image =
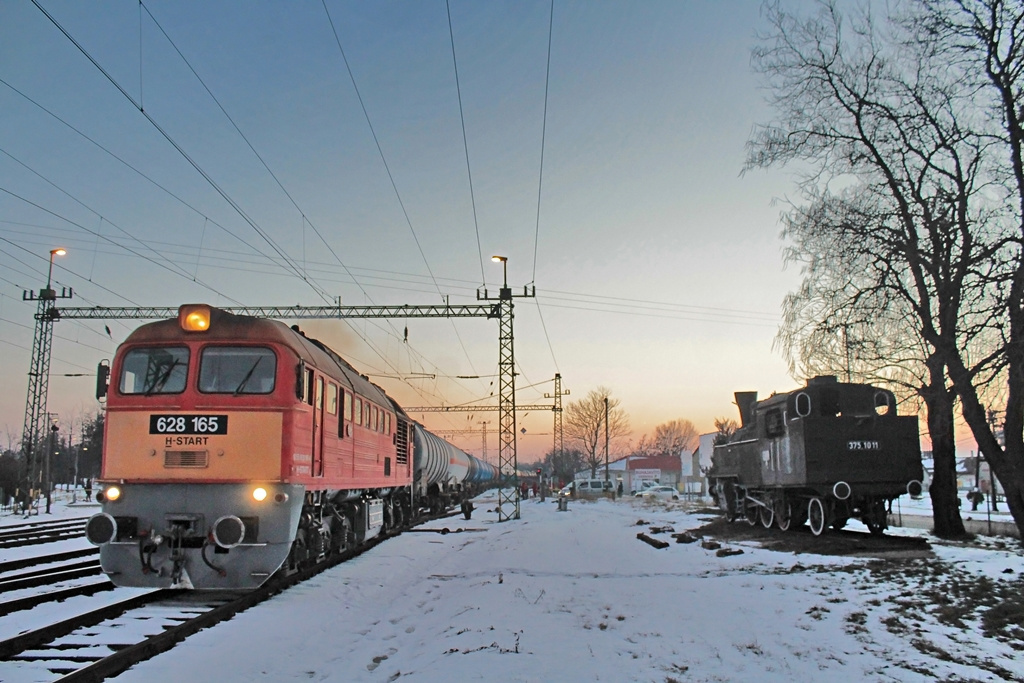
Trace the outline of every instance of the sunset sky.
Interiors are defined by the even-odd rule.
[[[496,291],[503,273],[490,255],[506,255],[511,287],[536,286],[536,298],[516,300],[517,403],[548,403],[556,371],[574,399],[603,384],[630,415],[634,442],[668,419],[687,418],[707,432],[716,416],[736,417],[734,390],[785,391],[798,385],[773,345],[783,296],[797,285],[799,272],[783,267],[778,216],[797,191],[788,171],[740,173],[752,127],[771,118],[750,65],[750,50],[763,23],[759,2],[564,2],[487,2],[451,1],[434,0],[386,2],[181,2],[121,0],[90,3],[38,0],[81,50],[30,0],[0,2],[0,329],[3,447],[22,432],[35,307],[22,293],[45,285],[50,248],[69,250],[54,262],[54,282],[76,292],[69,305],[318,305],[340,296],[343,304],[471,303],[480,285]],[[494,320],[301,322],[406,405],[486,403],[497,386],[498,330]],[[137,323],[67,320],[55,326],[49,408],[66,424],[96,410],[92,379],[65,374],[92,373]],[[531,460],[552,447],[550,411],[521,415],[520,461]],[[496,412],[425,417],[430,429],[477,429]],[[452,439],[479,455],[479,435]]]

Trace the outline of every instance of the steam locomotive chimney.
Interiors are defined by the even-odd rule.
[[[746,426],[753,421],[753,412],[754,406],[757,400],[757,391],[747,391],[745,392],[734,392],[735,402],[739,409],[741,420],[741,428]]]

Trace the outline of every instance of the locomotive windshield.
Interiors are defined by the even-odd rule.
[[[172,394],[181,393],[185,388],[189,359],[189,351],[187,347],[157,347],[133,349],[125,355],[122,365],[119,387],[122,394]]]
[[[272,349],[261,347],[206,347],[201,354],[199,373],[199,391],[205,393],[256,394],[270,393],[274,390],[276,370],[276,357]]]

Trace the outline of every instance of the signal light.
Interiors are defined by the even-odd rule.
[[[105,500],[113,502],[119,499],[121,495],[121,490],[116,486],[109,486],[102,492],[104,496]]]
[[[180,307],[178,317],[179,325],[183,331],[194,332],[203,332],[208,330],[210,325],[211,312],[209,306],[204,304],[189,304]]]
[[[262,487],[258,487],[254,489],[252,494],[254,499],[258,502],[261,502],[266,499],[268,493],[266,489]]]

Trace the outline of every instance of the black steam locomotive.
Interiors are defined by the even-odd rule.
[[[836,376],[821,376],[810,379],[805,387],[758,401],[756,392],[736,392],[742,425],[727,442],[715,446],[708,477],[713,497],[730,522],[741,516],[750,523],[787,530],[808,522],[813,535],[820,535],[827,527],[842,528],[850,518],[860,519],[874,535],[884,533],[892,501],[904,493],[920,496],[923,476],[917,417],[897,415],[894,393],[866,384],[838,383]]]

